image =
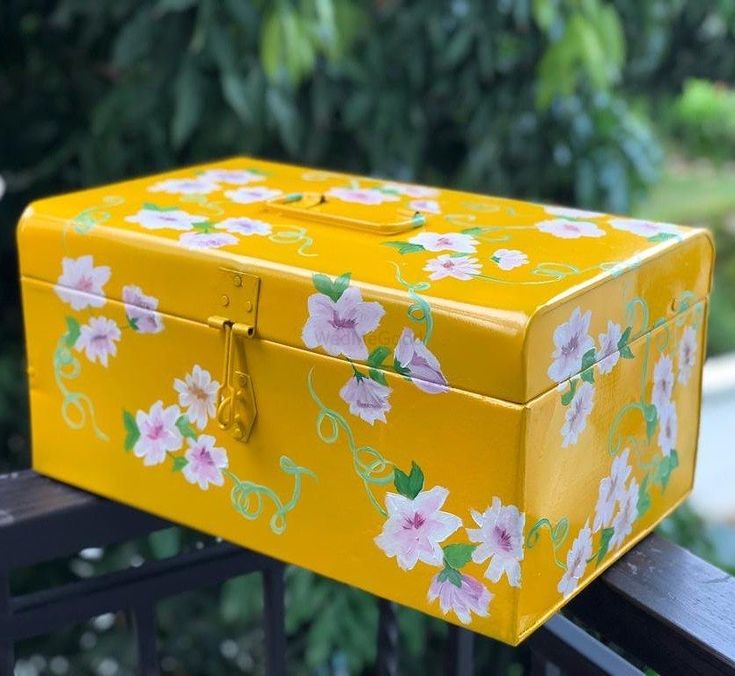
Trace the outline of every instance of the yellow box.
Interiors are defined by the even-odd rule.
[[[713,256],[712,239],[702,230],[237,158],[35,202],[24,214],[18,232],[29,368],[34,466],[39,472],[249,547],[510,643],[517,643],[684,500],[692,485],[697,438],[701,369]]]

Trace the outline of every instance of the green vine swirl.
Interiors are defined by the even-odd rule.
[[[420,282],[412,284],[406,281],[401,274],[400,267],[393,261],[396,272],[396,279],[400,283],[407,289],[409,297],[414,301],[408,308],[407,315],[411,321],[424,324],[424,337],[423,342],[428,345],[433,333],[433,318],[430,304],[423,298],[418,293],[428,291],[431,287],[430,282]]]
[[[242,481],[230,471],[225,472],[233,482],[230,498],[235,509],[241,516],[249,520],[257,520],[263,512],[265,499],[270,499],[275,506],[275,512],[269,520],[269,527],[275,534],[280,535],[287,529],[287,514],[297,506],[301,496],[301,486],[302,476],[306,475],[316,479],[315,473],[304,467],[296,465],[292,459],[284,455],[280,459],[280,467],[283,472],[294,477],[294,485],[291,497],[286,503],[269,487],[249,481]]]
[[[298,254],[305,257],[315,257],[319,255],[306,250],[313,245],[314,241],[312,237],[308,236],[308,232],[305,228],[293,226],[271,234],[268,239],[272,242],[279,244],[300,244],[297,250]]]
[[[66,238],[70,227],[77,234],[83,236],[89,234],[95,226],[102,224],[110,220],[112,215],[106,208],[119,206],[125,203],[125,198],[113,195],[109,195],[102,198],[102,203],[85,209],[65,223],[62,233],[62,247],[66,253],[68,250]]]
[[[367,445],[358,446],[350,426],[346,420],[339,414],[325,405],[316,393],[313,383],[313,368],[307,375],[307,386],[310,396],[320,409],[316,419],[316,432],[321,441],[330,445],[337,442],[341,431],[345,434],[352,457],[354,470],[363,483],[367,494],[371,502],[377,511],[386,518],[387,513],[383,506],[379,503],[372,490],[373,485],[387,485],[392,483],[394,478],[393,474],[392,463],[384,458],[379,451]],[[324,428],[325,423],[330,426],[329,431],[325,433]]]
[[[558,551],[564,544],[569,534],[569,523],[567,517],[562,517],[555,525],[547,518],[541,518],[530,529],[526,537],[526,547],[531,550],[537,543],[540,538],[542,529],[548,529],[551,540],[555,564],[563,570],[568,569],[564,562],[559,560]]]
[[[78,430],[85,426],[89,417],[95,435],[104,442],[109,441],[109,437],[98,426],[95,419],[94,406],[88,395],[70,390],[64,382],[78,378],[82,370],[80,362],[72,352],[73,345],[71,332],[68,330],[60,337],[53,355],[53,365],[55,380],[62,397],[61,411],[62,419],[71,429]]]
[[[578,276],[593,272],[607,272],[615,268],[619,264],[616,262],[604,262],[597,265],[581,269],[569,264],[554,262],[543,262],[535,266],[530,274],[543,279],[521,280],[512,280],[494,276],[481,274],[477,275],[473,278],[483,281],[508,285],[512,286],[519,285],[541,285],[559,282],[567,277]]]

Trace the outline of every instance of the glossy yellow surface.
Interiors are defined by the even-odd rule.
[[[702,231],[507,200],[317,171],[240,158],[35,202],[23,216],[19,236],[31,393],[34,467],[44,473],[302,566],[512,643],[516,643],[680,502],[692,486],[699,406],[699,388],[712,260],[711,239]],[[242,402],[237,410],[253,427],[246,444],[218,425],[227,414],[225,384],[229,377]],[[225,359],[226,333],[211,317],[254,328],[254,338],[234,334],[231,360]],[[240,272],[259,280],[259,293],[234,279]]]

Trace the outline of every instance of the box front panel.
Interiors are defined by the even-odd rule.
[[[310,569],[454,622],[470,623],[475,630],[512,642],[519,568],[510,565],[522,544],[523,520],[516,507],[520,501],[519,451],[522,433],[522,408],[439,386],[417,376],[432,366],[429,344],[410,344],[415,353],[405,377],[377,374],[325,355],[323,349],[301,350],[258,339],[237,339],[230,367],[250,375],[258,414],[247,444],[237,440],[217,423],[217,392],[224,379],[224,333],[206,325],[146,310],[137,289],[137,304],[125,304],[103,297],[74,293],[41,281],[23,280],[31,391],[34,468],[45,474]],[[492,557],[475,553],[499,516],[507,526],[508,567],[490,572]],[[109,295],[121,295],[135,280],[119,279],[114,270],[104,274]],[[163,288],[146,288],[146,292],[158,296]]]
[[[622,348],[533,402],[529,408],[526,448],[525,483],[527,520],[523,574],[526,582],[520,598],[519,629],[521,636],[532,629],[628,549],[686,497],[692,486],[697,443],[701,389],[701,369],[706,341],[706,301],[699,301],[669,321],[651,316],[643,299],[629,296],[624,301],[630,326],[607,327]],[[588,311],[581,298],[581,312]]]

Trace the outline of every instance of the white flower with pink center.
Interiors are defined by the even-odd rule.
[[[75,310],[81,310],[88,307],[102,307],[105,303],[104,287],[111,275],[110,266],[95,266],[92,255],[86,255],[75,259],[66,257],[62,259],[62,273],[59,277],[54,289],[59,298],[64,302],[69,304]]]
[[[670,402],[674,384],[673,360],[667,355],[663,353],[654,366],[652,392],[651,401],[656,407],[660,415],[661,410]]]
[[[344,202],[366,205],[377,205],[386,202],[393,202],[398,201],[398,197],[390,192],[385,192],[375,188],[332,188],[326,192],[326,196],[334,198]]]
[[[77,351],[84,352],[87,358],[92,362],[100,362],[104,367],[108,367],[108,358],[117,354],[117,343],[121,337],[121,332],[114,320],[100,316],[90,318],[87,324],[81,326],[79,336],[74,346]]]
[[[667,223],[660,223],[644,220],[625,218],[614,218],[609,221],[610,226],[617,230],[631,233],[642,237],[649,238],[655,237],[659,235],[678,235],[680,231],[679,227],[673,224]]]
[[[372,425],[377,420],[387,423],[385,414],[390,410],[391,406],[388,400],[391,393],[391,388],[363,375],[355,375],[341,388],[339,395],[349,406],[349,412]]]
[[[594,402],[594,393],[595,389],[593,385],[585,381],[578,386],[571,404],[567,408],[565,415],[565,421],[562,427],[561,432],[563,439],[562,448],[576,444],[580,435],[587,426],[587,420],[593,408]]]
[[[584,237],[595,238],[604,236],[607,233],[592,222],[559,218],[539,222],[536,227],[542,232],[564,239],[575,239]]]
[[[428,260],[423,270],[431,273],[428,278],[434,281],[449,277],[464,281],[470,280],[481,272],[481,265],[477,258],[468,256],[454,256],[447,254],[442,254],[436,258]]]
[[[608,527],[612,521],[614,509],[618,502],[622,499],[625,489],[625,484],[631,474],[632,468],[628,461],[629,457],[629,449],[627,448],[613,460],[610,475],[602,479],[600,483],[592,531],[597,532],[602,528]]]
[[[154,296],[145,295],[139,286],[131,285],[126,285],[123,289],[122,293],[125,310],[128,321],[137,332],[144,334],[153,334],[161,332],[164,329],[162,317],[157,310],[159,302]]]
[[[308,300],[309,317],[302,332],[302,339],[308,348],[313,349],[322,346],[330,356],[343,355],[351,359],[365,360],[369,356],[364,336],[377,328],[385,312],[382,306],[376,302],[363,302],[359,288],[349,286],[336,301],[321,293],[312,294]]]
[[[220,486],[224,485],[224,478],[222,470],[228,467],[228,461],[227,454],[224,448],[214,446],[216,442],[215,437],[208,435],[200,435],[196,440],[188,438],[189,449],[184,453],[187,463],[183,468],[182,472],[188,483],[197,484],[203,490],[207,490],[209,485]]]
[[[238,243],[239,239],[232,234],[224,233],[189,232],[181,235],[179,239],[180,245],[188,249],[194,250],[213,249],[233,245]]]
[[[668,401],[663,407],[659,408],[657,406],[659,427],[658,444],[664,456],[669,456],[671,452],[676,447],[678,430],[678,419],[675,405],[672,401]]]
[[[245,217],[228,218],[216,224],[216,228],[225,230],[230,233],[248,236],[256,235],[265,236],[270,234],[272,230],[271,225],[263,221]]]
[[[604,374],[610,373],[620,358],[620,353],[618,348],[618,344],[622,336],[621,328],[619,324],[609,320],[607,324],[607,331],[599,335],[599,348],[597,353],[600,358],[598,365],[599,373]]]
[[[448,382],[441,370],[439,361],[420,339],[416,338],[414,332],[408,328],[404,328],[394,352],[395,360],[401,368],[400,373],[409,377],[416,386],[423,391],[432,394],[448,391]]]
[[[149,192],[162,192],[176,194],[207,194],[215,191],[220,190],[220,186],[215,182],[202,177],[197,178],[167,179],[158,182],[147,188]]]
[[[425,250],[434,252],[447,251],[451,251],[457,253],[475,253],[478,242],[475,238],[468,234],[451,232],[447,233],[422,232],[409,239],[410,243],[422,246]]]
[[[557,586],[557,590],[565,597],[570,596],[576,589],[586,569],[588,560],[592,558],[592,534],[588,523],[586,523],[573,542],[566,559],[566,569],[562,577]]]
[[[527,254],[519,250],[505,249],[499,249],[492,254],[491,258],[498,266],[501,270],[508,271],[527,264],[529,260]]]
[[[589,327],[591,319],[591,311],[582,313],[579,307],[576,307],[568,321],[559,325],[554,331],[553,340],[555,348],[552,357],[553,361],[547,372],[549,377],[556,382],[560,383],[581,371],[583,357],[585,353],[594,348],[594,340],[589,334]]]
[[[693,369],[696,364],[697,354],[697,337],[696,330],[691,326],[687,326],[683,332],[679,347],[678,358],[678,382],[685,385],[688,383]]]
[[[253,187],[251,188],[242,188],[225,191],[225,196],[233,202],[240,204],[246,204],[255,203],[272,199],[282,194],[281,189],[272,189],[265,187]]]
[[[426,186],[397,183],[387,183],[382,186],[382,189],[386,191],[408,196],[415,199],[431,198],[436,197],[439,193],[438,189]]]
[[[185,376],[183,380],[176,378],[174,382],[174,388],[179,395],[179,404],[186,412],[187,418],[201,430],[205,428],[209,419],[215,417],[217,395],[220,385],[218,381],[212,378],[211,374],[197,364],[193,368],[191,372]]]
[[[170,229],[184,231],[192,230],[195,224],[205,222],[209,219],[205,216],[194,214],[175,208],[170,209],[166,208],[153,208],[149,206],[141,209],[134,215],[125,218],[126,222],[136,223],[147,229],[155,230],[162,229]]]
[[[619,509],[614,518],[612,526],[614,531],[609,544],[611,552],[620,547],[631,533],[633,525],[638,513],[639,487],[637,482],[633,477],[628,487],[624,492],[619,503]]]
[[[146,466],[161,464],[165,461],[167,453],[180,449],[183,444],[183,437],[176,423],[181,414],[179,408],[174,405],[164,408],[161,401],[157,401],[147,413],[140,410],[136,413],[136,424],[140,435],[133,447],[133,451],[136,457],[143,458]]]
[[[447,488],[436,486],[429,490],[421,492],[413,499],[391,492],[386,493],[385,500],[388,516],[381,533],[375,539],[375,543],[389,558],[396,557],[399,567],[404,570],[412,570],[419,561],[436,566],[441,566],[443,562],[443,551],[440,544],[460,527],[462,522],[460,518],[441,509],[449,494]]]
[[[473,614],[483,617],[489,616],[489,605],[493,597],[492,593],[480,582],[470,575],[460,574],[460,585],[458,586],[448,578],[440,580],[441,572],[433,577],[428,592],[428,599],[430,603],[438,599],[444,616],[453,611],[464,625],[470,624]]]
[[[236,185],[244,185],[265,180],[265,176],[261,173],[248,170],[228,169],[211,169],[203,171],[199,175],[200,180]]]
[[[489,560],[489,565],[485,572],[485,577],[496,584],[505,573],[511,587],[521,587],[521,573],[520,562],[523,558],[523,532],[525,524],[525,514],[520,512],[514,505],[503,506],[499,497],[493,497],[491,506],[481,513],[471,509],[472,517],[479,529],[467,529],[469,540],[474,543],[479,543],[472,553],[472,560],[476,563],[481,564]]]
[[[435,200],[422,199],[424,200],[413,200],[409,202],[409,208],[415,211],[433,214],[441,214],[441,209],[439,203]]]
[[[545,210],[548,214],[564,218],[579,219],[594,219],[606,215],[600,212],[585,210],[559,206],[547,205],[543,205]]]

